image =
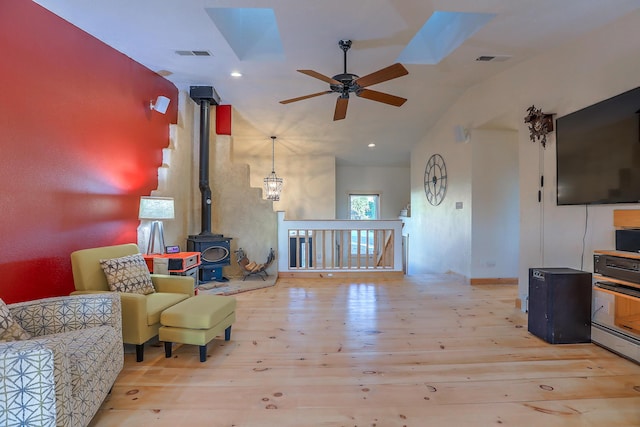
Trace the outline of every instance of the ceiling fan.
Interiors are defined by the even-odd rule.
[[[366,87],[400,77],[409,74],[403,64],[397,63],[362,77],[347,72],[347,51],[351,48],[352,40],[340,40],[338,44],[343,51],[344,55],[344,72],[331,77],[326,76],[313,70],[296,70],[299,72],[329,83],[330,90],[320,92],[286,100],[280,101],[281,104],[286,104],[334,92],[340,95],[337,99],[333,121],[345,119],[350,93],[354,93],[356,96],[398,107],[404,104],[408,99],[369,89],[366,89]]]

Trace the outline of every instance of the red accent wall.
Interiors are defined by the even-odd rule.
[[[216,124],[216,135],[231,135],[231,131],[232,113],[231,105],[217,105],[215,110],[216,112],[215,122]]]
[[[0,50],[3,58],[0,69],[0,296],[6,303],[67,294],[74,290],[69,254],[78,249],[136,241],[139,222],[137,216],[139,198],[157,188],[157,173],[162,161],[162,149],[169,145],[169,124],[177,121],[178,90],[170,82],[31,1],[0,1]],[[149,110],[149,102],[159,95],[170,97],[171,101],[166,116]]]

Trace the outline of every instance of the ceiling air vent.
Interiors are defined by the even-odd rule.
[[[487,62],[491,61],[498,62],[503,62],[508,60],[512,57],[508,55],[483,55],[476,58],[476,61],[483,62]]]
[[[179,50],[175,51],[176,54],[182,56],[212,56],[210,52],[209,51],[199,50]]]

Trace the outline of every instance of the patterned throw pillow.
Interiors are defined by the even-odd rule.
[[[31,335],[20,326],[13,318],[6,304],[0,298],[0,341],[8,341],[27,340],[31,338]]]
[[[154,293],[155,291],[147,265],[141,254],[137,254],[116,258],[99,260],[107,279],[110,289],[116,292],[146,294]]]

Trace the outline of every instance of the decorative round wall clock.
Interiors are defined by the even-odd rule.
[[[429,159],[426,165],[424,176],[424,184],[426,197],[431,205],[436,206],[442,202],[446,194],[447,188],[447,175],[445,162],[442,156],[438,154],[434,154]]]

